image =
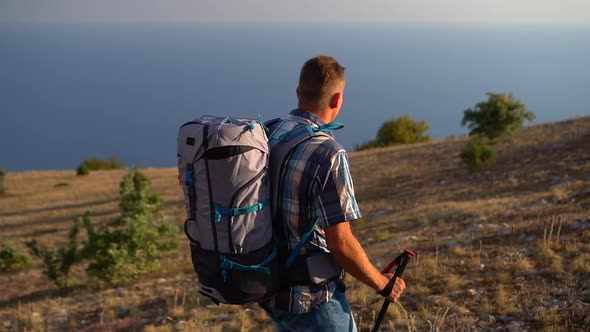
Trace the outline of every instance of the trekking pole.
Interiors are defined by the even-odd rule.
[[[415,256],[415,253],[409,250],[405,250],[405,251],[388,264],[386,268],[380,273],[384,274],[390,272],[393,267],[397,266],[394,274],[384,289],[393,289],[393,288],[398,277],[401,277],[410,258]],[[385,299],[374,326],[371,332],[377,332],[391,301],[387,298]]]

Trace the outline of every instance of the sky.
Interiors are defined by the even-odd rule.
[[[296,23],[449,23],[518,24],[571,25],[590,24],[590,0],[0,0],[0,22],[9,23],[21,22],[38,23],[85,23],[194,22],[273,22]]]

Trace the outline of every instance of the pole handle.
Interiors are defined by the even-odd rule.
[[[408,263],[410,258],[415,256],[414,252],[409,250],[405,250],[405,251],[388,264],[386,268],[381,273],[388,273],[393,267],[397,265],[395,272],[393,276],[388,283],[384,289],[378,294],[385,296],[389,295],[389,294],[393,288],[398,277],[401,277]],[[371,332],[377,332],[391,301],[387,298],[385,299],[374,326]],[[386,291],[388,294],[383,295]]]

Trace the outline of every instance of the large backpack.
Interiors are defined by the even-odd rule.
[[[269,152],[268,140],[263,123],[258,120],[209,117],[205,117],[184,124],[179,130],[177,155],[179,173],[184,193],[188,218],[183,226],[190,243],[193,266],[198,275],[201,293],[209,297],[216,303],[243,304],[260,301],[273,295],[279,288],[278,260],[273,236],[270,203],[270,184],[268,172]]]
[[[282,286],[289,284],[321,284],[340,276],[340,270],[329,255],[302,256],[297,254],[310,237],[317,220],[293,248],[286,247],[282,222],[276,213],[281,204],[277,194],[280,190],[280,180],[284,162],[295,147],[314,136],[330,136],[325,133],[341,128],[340,124],[332,124],[320,127],[308,125],[290,131],[278,136],[274,135],[282,122],[279,118],[264,124],[261,119],[238,119],[206,116],[182,125],[179,130],[177,152],[179,173],[185,197],[185,203],[188,217],[183,227],[190,242],[192,262],[199,279],[200,292],[217,303],[234,304],[244,304],[261,301],[273,295]],[[269,137],[273,141],[272,155],[270,155]],[[271,129],[267,137],[267,124]]]

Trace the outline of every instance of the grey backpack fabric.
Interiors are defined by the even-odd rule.
[[[188,218],[185,223],[185,232],[190,241],[193,266],[199,278],[200,292],[218,303],[243,304],[260,301],[274,294],[279,286],[278,262],[273,236],[270,203],[270,184],[268,171],[269,155],[268,141],[263,123],[258,120],[209,117],[205,117],[184,124],[179,130],[177,146],[178,168],[185,197],[185,202]]]

